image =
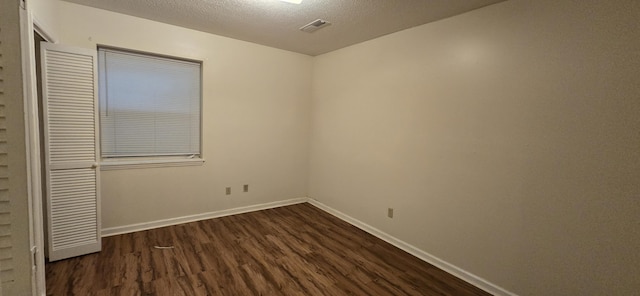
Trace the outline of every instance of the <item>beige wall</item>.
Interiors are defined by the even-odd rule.
[[[206,161],[203,166],[170,168],[137,169],[102,172],[102,227],[108,228],[283,200],[307,196],[308,138],[312,57],[178,27],[59,1],[58,31],[62,44],[90,48],[100,44],[194,59],[203,60],[203,154]],[[250,184],[250,193],[240,193],[242,184]],[[224,196],[226,186],[232,187],[232,195]]]
[[[633,295],[640,286],[640,72],[640,6],[636,0],[612,1],[524,1],[512,0],[448,19],[393,34],[317,57],[314,62],[309,196],[510,291],[523,295]],[[395,208],[395,218],[386,218],[387,207]]]

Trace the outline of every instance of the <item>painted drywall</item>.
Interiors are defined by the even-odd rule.
[[[511,0],[441,21],[406,30],[314,58],[309,196],[509,291],[522,295],[635,295],[640,284],[640,92],[640,4],[635,0],[607,1],[539,1]],[[394,219],[387,218],[387,207],[395,208]]]
[[[203,61],[203,154],[206,161],[203,166],[174,167],[102,171],[101,181],[102,215],[102,228],[110,228],[198,214],[307,196],[308,138],[312,57],[231,39],[115,13],[59,1],[58,31],[62,44],[95,49],[98,44],[198,60]],[[241,192],[243,183],[251,185],[248,193]],[[225,187],[232,187],[232,195],[225,195]]]
[[[0,198],[3,202],[0,217],[3,225],[2,242],[2,263],[10,266],[3,266],[0,287],[0,295],[31,295],[31,267],[29,215],[28,184],[27,164],[23,91],[22,60],[20,22],[20,10],[18,1],[1,1],[0,6],[0,141]],[[5,231],[5,224],[10,224],[10,231]]]

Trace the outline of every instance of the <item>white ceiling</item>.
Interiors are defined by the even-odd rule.
[[[157,21],[278,48],[314,56],[395,32],[459,14],[505,0],[305,0],[300,4],[287,3],[276,0],[65,0],[67,1]],[[328,21],[332,24],[313,33],[301,32],[299,28],[319,18]]]

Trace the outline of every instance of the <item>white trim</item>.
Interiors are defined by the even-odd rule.
[[[27,195],[29,207],[29,223],[31,258],[33,264],[31,277],[32,295],[45,295],[46,291],[45,282],[44,233],[41,176],[41,157],[40,152],[37,86],[34,33],[36,21],[30,9],[24,9],[20,11],[21,33],[22,40],[21,49],[22,57],[24,104],[25,136],[27,171]],[[37,26],[38,33],[48,35],[45,27]]]
[[[100,164],[100,168],[102,171],[111,170],[132,169],[149,168],[167,167],[188,166],[197,166],[202,165],[206,160],[199,158],[192,159],[169,159],[161,160],[157,159],[151,160],[103,160]]]
[[[239,214],[285,206],[302,203],[306,202],[336,217],[413,255],[418,258],[439,268],[446,272],[463,280],[489,293],[499,296],[517,296],[517,294],[510,292],[505,289],[494,284],[424,251],[363,222],[330,207],[312,198],[303,197],[298,198],[261,204],[242,207],[199,214],[135,224],[102,229],[102,236],[105,237],[163,227],[203,220]]]
[[[33,28],[35,32],[45,39],[45,41],[52,43],[58,43],[56,38],[47,30],[46,30],[44,25],[34,16],[33,19]]]
[[[426,262],[431,264],[485,291],[494,295],[516,296],[517,295],[486,280],[460,268],[446,261],[428,253],[416,247],[390,235],[380,230],[350,216],[328,206],[310,197],[307,202],[316,207],[342,220],[399,248]]]
[[[180,217],[147,222],[107,228],[103,228],[101,233],[103,238],[104,237],[140,231],[162,227],[175,225],[197,221],[221,217],[239,214],[256,211],[274,208],[307,202],[308,198],[302,197],[303,198],[298,198],[261,204],[217,211],[199,214]]]

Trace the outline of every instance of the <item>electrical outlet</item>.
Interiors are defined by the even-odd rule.
[[[389,218],[393,218],[394,213],[394,209],[392,208],[388,208],[388,216]]]
[[[243,186],[243,192],[248,192],[249,190],[249,186],[250,185],[246,184],[244,185]]]
[[[225,189],[226,195],[230,195],[231,193],[231,187],[226,187],[226,191]]]

